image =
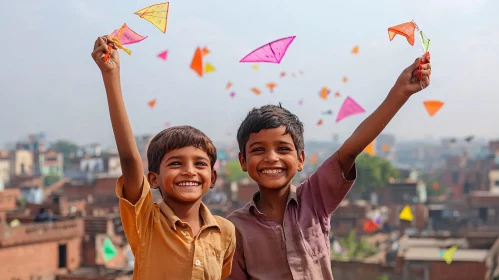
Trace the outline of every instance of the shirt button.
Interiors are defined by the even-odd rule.
[[[195,262],[195,266],[200,266],[201,264],[200,260],[196,260]]]

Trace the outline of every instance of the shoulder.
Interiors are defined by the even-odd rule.
[[[248,203],[243,207],[232,212],[227,218],[230,222],[234,224],[236,228],[242,223],[248,222],[253,217],[250,211],[250,204]]]
[[[214,217],[221,231],[222,235],[231,235],[235,230],[235,228],[233,224],[228,220],[222,217],[214,215],[213,217]]]

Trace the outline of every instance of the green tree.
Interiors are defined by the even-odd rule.
[[[356,235],[354,229],[349,234],[349,235],[343,238],[338,240],[341,246],[346,252],[340,253],[333,252],[332,256],[335,259],[346,261],[353,260],[357,260],[369,257],[377,253],[378,251],[376,248],[368,243],[364,237],[357,241]]]
[[[51,185],[57,182],[62,179],[61,176],[57,175],[48,175],[43,178],[44,180],[44,186],[46,187]]]
[[[238,182],[242,179],[245,178],[249,178],[248,174],[246,172],[242,171],[240,164],[238,160],[233,160],[228,162],[227,161],[225,172],[227,177],[229,181],[234,182]]]
[[[390,178],[398,178],[400,175],[398,170],[393,167],[389,161],[380,158],[375,156],[370,156],[369,154],[363,153],[357,157],[356,161],[357,175],[357,179],[355,184],[355,188],[362,192],[367,192],[374,188],[378,188],[384,186],[388,182]]]
[[[63,154],[64,158],[64,169],[67,169],[66,168],[69,164],[70,155],[76,153],[78,145],[73,142],[66,140],[59,140],[57,141],[51,145],[51,149],[52,148],[56,151]]]

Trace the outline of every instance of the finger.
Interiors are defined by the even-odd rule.
[[[102,45],[93,51],[92,56],[96,59],[100,58],[104,56],[109,52],[108,47],[107,45]]]
[[[421,74],[417,75],[422,78],[427,77],[429,77],[431,74],[431,69],[425,69],[427,70],[423,70],[422,69]]]
[[[431,56],[429,52],[426,52],[423,57],[423,61],[421,62],[425,63],[429,63],[431,59]]]

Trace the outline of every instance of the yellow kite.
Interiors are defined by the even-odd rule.
[[[157,4],[144,8],[134,13],[144,19],[145,19],[151,23],[164,33],[166,32],[167,21],[169,6],[169,2],[164,2],[166,3]]]

